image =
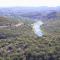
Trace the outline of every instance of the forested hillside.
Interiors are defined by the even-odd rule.
[[[41,26],[42,29],[45,34],[43,35],[45,36],[40,37],[36,36],[33,31],[32,28],[31,22],[32,24],[33,22],[32,23],[30,19],[27,23],[27,20],[23,21],[19,20],[21,21],[17,20],[19,21],[15,20],[14,21],[11,17],[11,19],[6,17],[0,17],[0,26],[8,25],[7,26],[9,27],[5,28],[0,28],[0,60],[60,60],[60,34],[59,29],[60,31],[59,27],[60,29],[60,20],[52,21],[54,20],[50,21],[46,21],[43,26]],[[24,23],[20,26],[16,27],[12,26],[16,24],[19,22],[20,23]],[[11,24],[12,22],[12,25]]]

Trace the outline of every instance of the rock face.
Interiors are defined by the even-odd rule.
[[[26,60],[56,60],[56,57],[53,57],[53,56],[49,54],[48,57],[47,57],[43,55],[36,55],[38,56],[34,55],[28,54],[28,56],[26,56]]]
[[[6,39],[7,37],[4,33],[0,33],[0,39]]]
[[[39,37],[43,36],[43,33],[41,29],[41,25],[44,23],[42,21],[38,21],[34,23],[33,26],[34,33]]]

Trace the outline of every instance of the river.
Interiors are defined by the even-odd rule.
[[[39,37],[43,36],[43,31],[41,29],[41,25],[43,25],[43,22],[42,21],[38,21],[34,23],[33,24],[33,30],[35,34]]]

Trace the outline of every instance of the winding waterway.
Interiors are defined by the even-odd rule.
[[[41,25],[43,25],[43,22],[42,21],[38,21],[34,23],[33,26],[33,30],[35,34],[39,37],[43,36],[43,31],[41,29]]]

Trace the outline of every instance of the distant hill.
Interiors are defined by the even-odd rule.
[[[18,19],[13,19],[8,17],[2,16],[0,16],[0,26],[5,26],[13,24],[17,24],[19,22]]]
[[[8,16],[16,18],[24,17],[28,18],[37,19],[45,20],[48,19],[60,19],[60,7],[59,6],[57,7],[48,7],[44,6],[46,7],[42,6],[44,7],[19,7],[5,8],[0,8],[0,16]]]

